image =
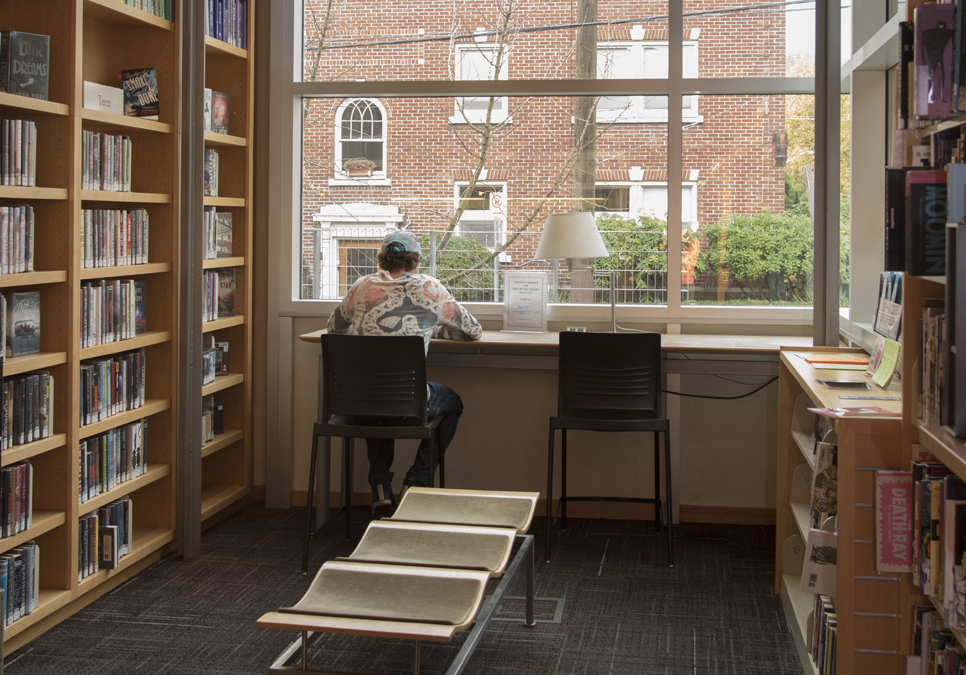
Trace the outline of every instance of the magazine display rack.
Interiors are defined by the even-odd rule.
[[[4,627],[4,648],[7,654],[162,557],[175,540],[175,423],[177,300],[180,174],[180,25],[114,0],[4,0],[0,28],[49,36],[48,101],[0,92],[0,118],[30,120],[36,124],[36,186],[0,187],[0,206],[31,205],[35,216],[35,272],[0,275],[2,292],[38,291],[41,303],[40,353],[6,360],[3,378],[46,372],[55,380],[51,436],[5,449],[0,458],[3,467],[29,461],[33,474],[33,485],[27,485],[32,512],[29,528],[0,540],[0,553],[7,553],[30,541],[39,547],[36,608]],[[150,218],[148,262],[90,268],[82,266],[84,212],[144,209]],[[138,303],[145,329],[125,339],[81,347],[82,294],[86,282],[128,281],[142,282],[143,296]],[[82,461],[77,448],[84,442],[145,420],[148,426],[140,448],[147,465],[142,473],[121,472],[121,480],[102,481],[96,493],[79,494],[79,476],[99,469]],[[161,105],[158,121],[84,108],[84,81],[115,87],[119,70],[149,66],[156,69]],[[143,351],[143,405],[119,413],[120,405],[95,420],[82,417],[82,404],[100,390],[86,389],[88,365],[96,361],[130,362]],[[115,560],[116,567],[96,566],[84,558],[84,551],[99,553],[83,528],[92,513],[129,496],[133,521],[131,551]],[[130,191],[88,190],[81,177],[94,159],[84,151],[92,132],[107,138],[130,138],[130,153],[122,158],[130,173]],[[138,384],[132,372],[127,375],[125,394]]]

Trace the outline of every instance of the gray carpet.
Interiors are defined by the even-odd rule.
[[[530,531],[537,535],[537,627],[522,626],[523,600],[510,598],[487,630],[465,673],[490,675],[665,674],[800,675],[801,669],[778,597],[773,594],[774,529],[765,527],[683,524],[676,527],[676,568],[667,568],[665,543],[649,523],[605,520],[574,520],[555,544],[552,564],[543,564],[543,519],[536,519]],[[7,674],[210,673],[263,673],[294,635],[254,626],[260,614],[298,601],[312,577],[299,574],[303,510],[271,510],[255,504],[204,534],[201,559],[186,562],[169,556],[5,659]],[[412,673],[413,652],[411,642],[325,635],[310,652],[310,664],[318,669],[393,674]],[[421,674],[443,673],[464,638],[460,635],[451,645],[423,644]],[[326,540],[313,542],[312,573],[322,561],[352,552],[336,522]],[[365,527],[366,513],[354,513],[357,534]],[[523,575],[508,594],[523,596]]]

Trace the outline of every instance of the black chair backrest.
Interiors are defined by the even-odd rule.
[[[660,419],[662,375],[661,362],[661,335],[657,333],[588,333],[567,331],[559,335],[559,363],[558,416],[607,420]]]
[[[374,336],[323,334],[321,340],[323,359],[323,384],[322,419],[327,420],[332,416],[376,416],[417,418],[424,426],[426,422],[427,386],[424,340],[421,336]]]

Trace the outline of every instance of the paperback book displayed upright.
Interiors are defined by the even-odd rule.
[[[43,100],[48,100],[50,37],[46,35],[36,34],[12,30],[0,30],[0,91],[17,95]]]

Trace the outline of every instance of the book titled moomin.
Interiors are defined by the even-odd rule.
[[[946,267],[945,245],[946,239],[947,205],[947,179],[945,170],[908,171],[906,182],[907,211],[905,241],[905,273],[914,276],[944,276]]]

